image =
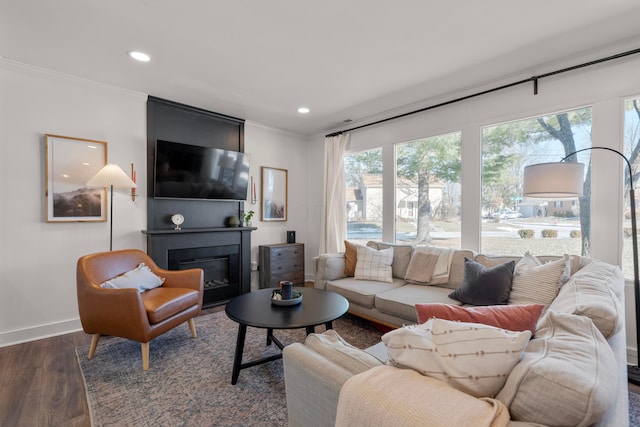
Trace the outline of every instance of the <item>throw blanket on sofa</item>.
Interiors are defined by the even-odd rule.
[[[503,427],[508,425],[510,417],[506,406],[498,400],[487,398],[478,399],[455,389],[445,383],[435,379],[423,376],[412,370],[397,369],[389,366],[380,366],[351,377],[344,385],[340,393],[335,426],[342,427],[370,426],[443,427],[473,426],[478,427]],[[398,386],[409,382],[416,383],[415,376],[421,379],[417,382],[425,386],[418,389]]]

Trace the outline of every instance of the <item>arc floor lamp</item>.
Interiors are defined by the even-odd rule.
[[[104,187],[110,187],[110,213],[109,217],[110,227],[110,251],[112,250],[113,232],[113,191],[114,187],[119,187],[136,188],[137,186],[135,182],[116,164],[107,164],[90,179],[86,184],[87,186]]]
[[[583,195],[584,171],[584,164],[575,162],[565,162],[568,158],[582,151],[600,149],[615,153],[624,159],[628,168],[630,189],[629,191],[632,233],[634,280],[635,311],[636,323],[636,336],[638,351],[638,362],[634,365],[628,365],[628,381],[636,385],[640,385],[640,349],[640,282],[638,262],[637,228],[636,221],[636,207],[631,164],[625,155],[614,149],[596,146],[582,149],[569,154],[558,162],[536,164],[525,167],[524,172],[523,194],[530,197],[551,198],[578,197]]]

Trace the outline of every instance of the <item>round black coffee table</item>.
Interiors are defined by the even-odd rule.
[[[296,305],[288,306],[279,306],[271,303],[271,295],[275,288],[268,288],[244,294],[230,300],[225,307],[225,311],[228,317],[239,324],[232,376],[232,384],[236,384],[240,370],[282,358],[282,353],[268,357],[248,362],[243,364],[242,359],[247,326],[267,329],[267,346],[274,342],[282,351],[283,345],[273,334],[273,329],[291,329],[306,328],[307,335],[314,332],[315,326],[325,324],[327,329],[332,329],[332,321],[341,317],[347,312],[349,305],[348,301],[338,293],[311,288],[294,288],[303,292],[302,302]]]

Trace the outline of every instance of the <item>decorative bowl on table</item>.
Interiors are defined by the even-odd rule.
[[[271,297],[271,301],[273,305],[288,306],[295,305],[301,303],[303,294],[303,292],[294,290],[292,292],[292,299],[282,299],[282,295],[280,290],[274,290]]]

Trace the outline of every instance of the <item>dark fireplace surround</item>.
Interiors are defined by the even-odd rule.
[[[162,140],[244,152],[244,120],[208,111],[171,101],[149,96],[147,103],[147,195],[147,230],[143,231],[147,240],[147,252],[161,268],[173,270],[192,268],[202,268],[204,272],[205,289],[203,306],[207,307],[224,303],[233,297],[250,291],[251,283],[250,261],[251,257],[251,232],[256,228],[246,227],[225,227],[227,218],[231,216],[239,216],[244,210],[244,202],[154,198],[154,170],[157,140]],[[181,213],[186,218],[181,230],[175,230],[170,218],[174,213]]]
[[[205,290],[203,305],[207,307],[226,302],[230,298],[250,291],[250,234],[253,228],[237,227],[233,228],[220,228],[185,230],[148,230],[144,232],[147,236],[147,251],[152,258],[160,267],[172,270],[176,270],[192,268],[202,268],[204,272]]]

